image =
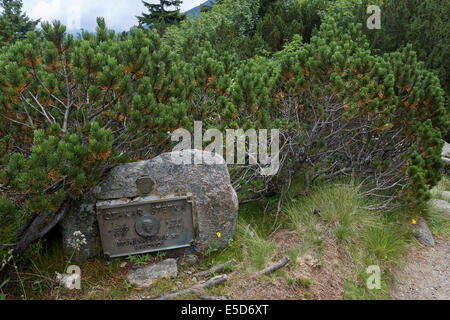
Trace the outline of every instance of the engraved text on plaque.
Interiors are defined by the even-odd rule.
[[[192,201],[190,197],[172,197],[167,198],[116,205],[97,205],[97,214],[103,249],[105,254],[110,257],[117,257],[180,248],[190,247],[194,240],[194,233],[192,207]]]

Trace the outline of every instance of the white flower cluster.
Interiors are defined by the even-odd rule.
[[[86,245],[87,243],[85,235],[79,231],[75,231],[73,234],[74,238],[75,236],[74,247],[75,247],[77,251],[81,251],[80,250],[82,246],[82,245]]]
[[[2,264],[0,268],[1,271],[12,259],[13,257],[13,251],[14,251],[12,248],[10,251],[9,249],[8,256],[4,257],[2,260]]]

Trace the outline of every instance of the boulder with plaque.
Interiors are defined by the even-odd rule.
[[[74,261],[83,261],[102,252],[111,258],[151,252],[165,251],[177,254],[185,254],[200,253],[208,249],[224,249],[234,235],[238,208],[238,199],[235,191],[231,185],[226,163],[223,158],[213,153],[196,150],[186,150],[173,153],[166,153],[150,160],[126,164],[115,167],[97,187],[71,208],[62,222],[63,246],[66,255],[72,255],[74,248],[74,232],[79,231],[85,235],[87,242],[74,256]],[[191,164],[179,163],[180,158],[192,158]]]

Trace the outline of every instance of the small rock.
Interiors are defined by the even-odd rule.
[[[197,282],[198,281],[196,277],[193,277],[192,280],[193,282]]]
[[[126,268],[128,264],[128,262],[124,262],[120,264],[120,268]]]
[[[443,147],[442,154],[442,156],[446,158],[450,158],[450,145],[449,143],[445,143]]]
[[[433,236],[426,222],[422,219],[420,219],[418,223],[418,227],[413,232],[414,235],[417,240],[422,244],[426,246],[433,247],[434,247],[435,244]]]
[[[177,264],[175,259],[168,259],[157,264],[147,266],[130,271],[128,276],[128,280],[139,287],[148,287],[152,285],[153,281],[160,278],[164,278],[177,277],[178,273]]]
[[[99,285],[95,286],[90,289],[93,291],[99,291],[103,290],[103,287]]]
[[[188,264],[189,265],[193,265],[197,263],[198,261],[198,257],[195,255],[187,255],[183,258],[183,262]]]

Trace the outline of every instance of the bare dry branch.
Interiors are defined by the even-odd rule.
[[[220,275],[210,279],[207,281],[203,283],[195,285],[191,287],[178,292],[172,293],[161,297],[154,300],[166,300],[190,293],[198,293],[208,288],[224,282],[228,280],[228,279],[227,275],[223,274],[225,275]]]
[[[260,276],[269,274],[285,266],[289,262],[289,258],[286,256],[284,256],[281,260],[274,264],[267,267],[266,268],[251,275],[251,278],[256,278]]]
[[[220,264],[209,269],[205,271],[199,272],[193,275],[196,277],[207,277],[215,273],[221,272],[222,271],[229,267],[235,266],[237,262],[235,260],[231,260],[225,263],[221,264]]]

